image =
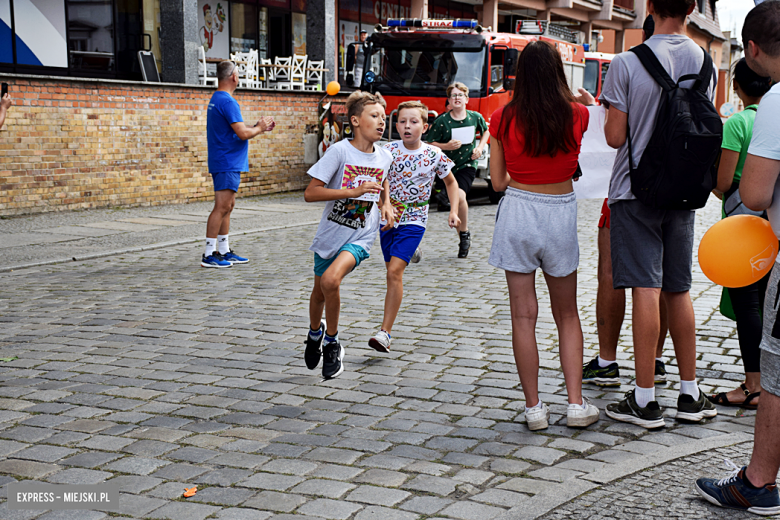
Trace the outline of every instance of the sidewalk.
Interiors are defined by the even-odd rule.
[[[523,399],[512,352],[508,299],[504,274],[487,264],[496,206],[476,206],[469,212],[474,244],[467,260],[456,259],[457,235],[445,225],[446,214],[433,212],[423,244],[424,258],[405,273],[405,301],[400,312],[390,354],[378,354],[365,344],[380,324],[385,290],[385,269],[377,240],[370,258],[344,280],[340,336],[346,348],[344,375],[327,382],[303,365],[301,343],[306,330],[313,258],[308,249],[322,208],[302,203],[300,194],[239,200],[234,230],[266,229],[230,241],[251,263],[224,270],[199,268],[207,204],[52,215],[0,221],[0,232],[18,236],[8,252],[20,263],[67,259],[73,252],[96,255],[178,241],[161,249],[0,272],[0,357],[19,357],[0,364],[0,485],[18,480],[70,483],[120,483],[122,514],[138,518],[257,520],[515,520],[537,518],[609,518],[600,507],[608,507],[612,518],[742,518],[691,495],[692,476],[723,476],[721,457],[747,462],[755,412],[721,407],[716,418],[692,425],[674,420],[679,381],[671,340],[664,347],[670,382],[656,388],[664,412],[667,428],[653,432],[605,418],[583,431],[565,427],[566,393],[558,357],[557,335],[543,278],[537,277],[541,396],[553,411],[549,429],[531,433],[524,424]],[[701,389],[710,393],[735,388],[743,375],[734,324],[718,314],[720,290],[704,277],[694,258],[693,299],[696,317]],[[596,354],[596,228],[601,200],[579,201],[580,262],[578,296],[585,339],[585,360]],[[585,387],[583,391],[601,410],[632,387],[631,313],[627,314],[618,349],[622,380],[621,388]],[[64,236],[71,226],[81,233],[128,225],[127,232],[24,246],[19,236]],[[56,512],[9,512],[2,502],[0,518],[58,520],[72,517]],[[715,203],[696,214],[696,241],[720,216]],[[195,497],[182,499],[183,488],[198,485]],[[93,511],[79,518],[101,520],[107,515]]]
[[[194,242],[204,242],[206,221],[213,207],[213,201],[195,203],[121,209],[102,209],[0,218],[0,250],[5,260],[0,272],[37,265],[112,256],[117,254],[163,248]],[[274,229],[310,225],[319,221],[323,205],[304,203],[302,192],[237,199],[231,218],[231,237]],[[195,261],[200,258],[193,252]]]

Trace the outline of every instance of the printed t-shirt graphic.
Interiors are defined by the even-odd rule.
[[[391,202],[396,210],[396,225],[412,224],[426,227],[428,215],[428,205],[435,175],[443,179],[449,174],[454,164],[440,149],[425,143],[416,150],[407,150],[401,140],[384,145],[394,158],[388,175]]]
[[[341,247],[347,244],[359,245],[369,253],[379,227],[379,212],[376,204],[379,199],[379,194],[366,194],[356,199],[346,198],[326,203],[320,223],[312,245],[310,249],[324,259],[332,258]],[[382,184],[392,161],[391,153],[379,146],[375,146],[372,154],[358,151],[348,140],[342,140],[331,146],[323,156],[308,172],[310,176],[324,182],[326,188],[339,190],[354,189],[365,182],[372,181]]]

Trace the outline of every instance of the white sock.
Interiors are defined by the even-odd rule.
[[[540,399],[536,406],[530,407],[529,408],[526,404],[525,410],[527,411],[533,409],[541,408],[543,405],[542,401]]]
[[[605,368],[611,364],[616,362],[614,360],[611,361],[605,360],[599,355],[598,357],[597,355],[597,361],[599,365],[600,368]]]
[[[635,389],[635,397],[637,404],[640,408],[646,407],[648,403],[655,400],[655,387],[643,388],[636,386]]]
[[[226,254],[230,251],[229,244],[229,235],[218,235],[217,241],[219,253],[222,255]]]
[[[204,254],[205,258],[206,257],[210,256],[216,249],[217,239],[213,238],[206,238],[206,246]]]
[[[696,380],[691,381],[687,381],[681,380],[681,385],[680,394],[686,394],[690,395],[695,399],[693,400],[698,400],[699,396],[699,389]]]

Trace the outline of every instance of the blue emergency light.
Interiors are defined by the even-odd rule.
[[[446,28],[469,29],[474,29],[478,27],[478,20],[465,20],[459,19],[451,20],[429,19],[387,19],[387,27],[404,27],[427,28]]]

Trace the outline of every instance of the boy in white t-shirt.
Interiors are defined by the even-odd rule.
[[[326,379],[334,378],[343,372],[344,350],[338,339],[338,329],[340,309],[340,285],[346,275],[367,258],[380,226],[380,211],[384,220],[392,221],[392,207],[384,204],[380,197],[392,160],[391,153],[376,144],[384,132],[386,103],[380,94],[355,91],[346,100],[347,115],[354,137],[351,141],[343,140],[331,146],[323,156],[307,173],[312,177],[304,195],[306,202],[327,201],[326,205],[310,251],[314,251],[314,286],[310,300],[310,329],[305,344],[305,361],[308,368],[313,371],[323,357],[322,375]],[[321,322],[324,309],[328,330]]]
[[[376,335],[369,340],[369,346],[380,352],[389,352],[392,327],[399,311],[403,296],[403,273],[409,262],[418,262],[422,255],[418,248],[425,231],[428,214],[428,205],[434,180],[437,176],[443,180],[451,203],[449,219],[450,228],[460,225],[458,214],[458,185],[451,171],[454,164],[440,149],[421,141],[421,136],[427,129],[428,108],[419,101],[408,101],[398,105],[398,121],[396,127],[403,140],[386,144],[385,148],[392,153],[393,162],[388,175],[389,189],[382,194],[383,207],[393,207],[395,219],[380,235],[381,245],[387,269],[387,289],[382,327]]]

